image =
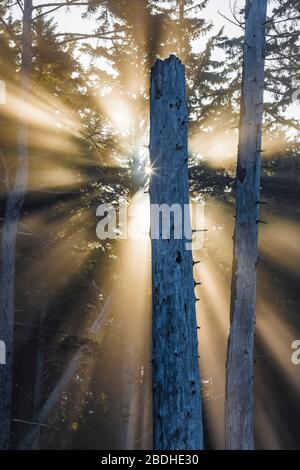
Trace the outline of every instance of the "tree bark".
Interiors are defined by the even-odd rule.
[[[240,130],[237,169],[236,208],[236,216],[234,238],[233,269],[231,307],[231,323],[228,347],[226,389],[225,420],[225,437],[227,449],[254,449],[253,422],[253,372],[256,295],[256,269],[258,253],[258,234],[260,191],[260,177],[262,130],[265,52],[266,37],[265,28],[267,4],[267,0],[247,0],[245,13],[246,15],[240,121]]]
[[[5,341],[7,354],[6,359],[6,365],[1,365],[0,370],[0,449],[6,449],[9,445],[11,418],[11,405],[13,374],[13,348],[14,326],[14,302],[15,280],[16,240],[18,224],[26,192],[28,173],[28,129],[26,111],[20,109],[19,127],[17,133],[17,167],[13,186],[8,190],[2,232],[0,254],[1,261],[0,272],[0,338]],[[20,77],[20,90],[23,100],[27,99],[29,87],[31,70],[31,32],[32,10],[32,0],[24,0],[23,26],[22,37],[22,59]]]
[[[192,252],[186,249],[188,240],[184,235],[176,240],[174,222],[172,221],[170,239],[163,239],[160,223],[158,239],[152,239],[152,297],[153,319],[152,333],[153,365],[153,434],[155,450],[166,450],[203,449],[203,434],[199,367]],[[187,130],[188,115],[185,88],[185,68],[176,57],[171,55],[166,61],[157,60],[151,74],[150,121],[150,159],[153,170],[150,187],[151,215],[153,224],[153,205],[167,204],[170,208],[173,204],[178,204],[184,212],[184,205],[189,205]],[[189,215],[185,222],[190,226]]]

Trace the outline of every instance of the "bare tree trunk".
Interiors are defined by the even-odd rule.
[[[11,405],[13,370],[13,361],[14,309],[16,242],[18,224],[23,204],[27,186],[28,170],[28,130],[26,113],[20,108],[20,117],[19,128],[17,134],[17,166],[14,183],[12,188],[8,190],[7,197],[5,214],[2,229],[0,256],[1,260],[0,273],[0,338],[5,341],[7,354],[6,361],[6,365],[1,365],[0,372],[0,448],[5,449],[9,446],[9,442],[11,418]],[[31,68],[31,31],[32,9],[32,0],[24,0],[23,26],[22,41],[22,59],[20,79],[20,85],[22,98],[26,100],[29,88]]]
[[[159,238],[154,240],[152,232],[152,285],[153,319],[152,333],[153,363],[153,429],[155,450],[166,450],[203,449],[203,435],[199,368],[192,253],[187,247],[187,240],[184,234],[177,240],[175,234],[175,221],[171,220],[171,234],[169,239],[163,239],[161,222],[159,228]],[[188,115],[185,88],[185,68],[175,56],[171,55],[166,61],[157,60],[153,69],[151,78],[150,143],[150,158],[153,169],[150,188],[151,213],[153,222],[153,205],[165,204],[169,208],[176,203],[184,212],[184,206],[189,204],[187,131]],[[186,221],[191,238],[189,213]],[[184,216],[178,221],[183,225]]]
[[[137,361],[136,361],[134,344],[128,343],[124,352],[125,358],[122,369],[122,399],[121,403],[122,407],[121,440],[122,450],[133,450],[135,439],[134,440],[135,432],[136,418],[135,414],[137,413],[137,385],[136,381],[137,377]]]
[[[31,449],[35,442],[39,433],[40,426],[45,425],[51,413],[57,405],[62,394],[67,388],[78,367],[85,356],[85,346],[83,345],[75,354],[64,371],[60,379],[49,395],[38,414],[28,433],[24,437],[18,448],[20,450],[27,450]],[[112,294],[110,294],[96,319],[89,330],[89,335],[99,343],[102,339],[98,337],[102,329],[104,323],[109,313],[109,309],[112,301]]]
[[[39,336],[37,341],[36,356],[35,378],[33,398],[33,421],[38,420],[38,416],[42,405],[43,388],[44,380],[44,373],[45,351],[45,334],[43,330],[47,315],[47,300],[44,300],[42,306],[41,314],[40,319],[40,327],[38,332]],[[36,438],[32,445],[31,449],[34,450],[34,449],[39,450],[39,445],[41,432],[41,428],[39,428]]]
[[[243,72],[240,121],[240,130],[237,171],[236,215],[234,239],[233,270],[231,306],[231,323],[228,347],[226,387],[225,422],[226,449],[254,449],[253,422],[253,372],[256,293],[256,269],[258,253],[258,234],[260,191],[260,175],[264,79],[265,45],[266,41],[265,30],[267,0],[246,0],[246,21],[244,47]]]
[[[177,0],[177,4],[179,12],[179,27],[183,27],[184,17],[184,0]],[[179,31],[177,36],[177,40],[179,44],[179,52],[182,59],[184,53],[183,42],[184,42],[183,35],[179,34],[181,33]]]

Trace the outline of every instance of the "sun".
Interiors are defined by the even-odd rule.
[[[154,170],[153,166],[148,163],[145,168],[144,171],[146,176],[150,176],[154,174],[155,172],[155,168]]]

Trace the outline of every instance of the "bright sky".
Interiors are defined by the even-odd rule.
[[[228,18],[233,19],[230,9],[230,1],[234,3],[230,0],[209,0],[208,7],[200,14],[213,23],[214,27],[210,34],[214,34],[220,30],[224,25],[225,29],[224,33],[230,37],[241,35],[241,29],[228,21],[220,15],[222,14]],[[53,14],[53,15],[61,30],[69,32],[74,32],[91,33],[95,28],[95,23],[94,18],[90,19],[83,19],[81,15],[85,11],[85,7],[72,7],[68,10],[67,8],[59,10]],[[195,43],[195,48],[200,50],[204,48],[207,40],[207,35]],[[223,51],[217,50],[216,49],[214,57],[217,60],[223,58]],[[245,3],[245,0],[236,0],[237,7],[243,7]],[[34,3],[36,5],[45,3],[45,0],[35,0]],[[219,10],[221,14],[218,13]]]
[[[230,11],[229,0],[209,0],[208,5],[204,13],[214,24],[215,30],[219,30],[221,27],[225,26],[225,33],[229,36],[234,36],[240,34],[241,32],[240,28],[239,28],[228,21],[219,14],[218,15],[218,11],[229,19],[233,19]],[[240,8],[245,5],[245,0],[238,0],[236,5]]]
[[[240,8],[245,5],[245,0],[209,0],[208,7],[200,14],[213,22],[214,26],[213,31],[210,33],[213,34],[220,30],[224,25],[225,29],[225,34],[230,37],[241,35],[241,29],[227,20],[218,13],[219,12],[228,18],[233,20],[232,14],[230,8],[230,2],[232,6],[236,2],[237,7]],[[57,22],[60,29],[65,32],[72,32],[91,33],[95,28],[95,23],[94,19],[83,19],[81,15],[85,11],[85,7],[72,7],[68,10],[67,8],[63,8],[53,13],[54,18]],[[287,113],[291,117],[298,117],[300,120],[300,110],[299,101],[292,106],[291,106]],[[204,47],[207,37],[205,37],[195,44],[195,47],[200,50]],[[219,59],[223,58],[222,51],[218,50],[215,53],[215,58]],[[32,0],[35,6],[46,2],[46,0]],[[14,13],[20,17],[20,10],[18,6],[14,6]],[[56,0],[56,2],[60,1],[62,2],[65,0]],[[82,57],[83,62],[86,60]]]
[[[81,14],[85,11],[85,7],[72,7],[68,9],[66,8],[58,10],[52,14],[63,31],[89,33],[95,28],[95,23],[94,19],[82,19]],[[229,4],[229,0],[210,0],[205,11],[200,14],[213,21],[214,25],[214,32],[218,30],[223,26],[225,26],[225,31],[229,36],[233,36],[239,34],[240,29],[235,26],[218,14],[218,10],[223,14],[229,18],[231,18],[231,14]],[[34,5],[36,6],[40,4],[46,3],[46,0],[33,0]],[[246,0],[237,0],[237,6],[243,6]],[[19,15],[18,6],[14,6],[15,12]],[[62,2],[65,0],[56,0],[56,4],[60,1]]]
[[[241,30],[218,14],[218,9],[223,14],[229,18],[231,18],[231,14],[229,4],[229,0],[209,0],[208,6],[201,14],[214,22],[214,32],[218,31],[221,27],[225,26],[225,33],[229,36],[234,36],[240,34]],[[81,15],[85,8],[75,7],[77,8],[71,8],[69,12],[66,10],[60,10],[54,15],[62,29],[66,30],[66,23],[67,25],[67,30],[71,32],[79,32],[88,33],[95,27],[95,23],[93,19],[82,19]],[[237,0],[237,6],[243,6],[246,0]],[[43,1],[36,1],[35,4],[43,3]]]
[[[76,32],[88,34],[93,32],[96,26],[94,17],[87,19],[83,19],[82,16],[86,8],[84,7],[71,7],[69,8],[62,8],[52,13],[52,15],[57,23],[60,30],[64,32]],[[214,27],[210,34],[212,35],[219,31],[224,25],[225,29],[225,34],[231,37],[241,35],[241,29],[228,21],[218,13],[218,11],[228,18],[233,19],[230,9],[230,1],[233,3],[233,0],[210,0],[209,1],[207,8],[201,12],[201,16],[206,18],[213,23]],[[207,36],[205,36],[194,42],[194,46],[196,50],[200,50],[204,49],[207,40]],[[223,51],[217,49],[214,53],[214,59],[219,60],[223,59],[224,55]],[[35,6],[46,3],[46,0],[33,0],[34,7]],[[245,3],[245,0],[235,0],[238,7],[243,7]],[[14,8],[14,13],[20,18],[20,8],[16,5]],[[81,59],[84,64],[87,62],[87,58],[82,55]],[[107,68],[107,67],[102,60],[98,64]],[[55,4],[59,2],[63,3],[66,0],[56,0]]]

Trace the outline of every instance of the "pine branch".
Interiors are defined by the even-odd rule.
[[[0,21],[6,30],[8,34],[15,43],[17,44],[17,42],[18,36],[17,36],[13,33],[11,29],[4,19],[0,16]]]
[[[270,34],[266,36],[269,38],[268,41],[275,39],[287,37],[298,37],[300,36],[300,32],[293,32],[289,33],[280,33],[276,35],[272,35]]]
[[[197,8],[201,8],[201,7],[203,4],[203,2],[201,2],[197,4],[192,6],[185,9],[184,12],[185,13],[192,10]]]
[[[274,118],[275,122],[279,123],[283,126],[292,128],[296,130],[300,131],[300,122],[299,124],[294,120],[290,119],[286,119],[283,117],[277,115],[269,109],[265,108],[265,112]]]
[[[286,18],[279,20],[273,20],[272,18],[266,21],[265,24],[271,24],[269,23],[276,24],[288,21],[292,21],[299,20],[300,18],[300,16],[295,16],[297,17]]]

